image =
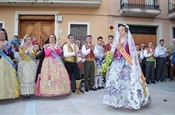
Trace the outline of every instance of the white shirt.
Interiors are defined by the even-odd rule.
[[[153,53],[151,47],[150,50],[151,53],[148,54],[147,50],[144,51],[144,57],[147,58],[153,55],[151,54]]]
[[[144,53],[143,55],[142,51],[137,51],[138,54],[140,52],[140,56],[138,58],[142,60],[143,60],[144,56]]]
[[[74,46],[75,44],[73,43],[74,44],[70,43],[71,47],[73,50],[73,52],[69,52],[68,49],[67,45],[64,45],[63,47],[63,51],[64,57],[67,57],[76,56],[74,50]],[[81,62],[79,61],[83,62],[86,60],[84,59],[83,59],[79,56],[82,54],[78,54],[77,57],[77,62]],[[76,45],[77,49],[78,50],[79,50],[78,46]]]
[[[75,56],[74,48],[74,43],[72,44],[73,43],[69,43],[71,44],[71,48],[73,49],[73,52],[69,52],[68,49],[67,45],[65,44],[63,47],[63,53],[64,57],[68,57]],[[79,50],[78,46],[76,46],[78,50]]]
[[[85,55],[85,56],[89,54],[91,50],[90,48],[86,50],[86,48],[85,45],[82,46],[82,54]],[[95,50],[95,47],[94,50]],[[93,52],[94,52],[94,51]],[[94,53],[95,54],[95,53]]]
[[[98,45],[96,45],[94,51],[95,57],[97,58],[101,58],[99,59],[103,58],[104,54],[103,56],[104,52],[104,48],[102,46]]]
[[[154,56],[157,57],[166,57],[166,54],[167,48],[163,46],[160,45],[156,47]]]

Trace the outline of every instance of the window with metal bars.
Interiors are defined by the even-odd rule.
[[[0,30],[3,26],[3,23],[0,23]]]
[[[173,27],[173,38],[175,38],[175,27]]]
[[[83,45],[86,39],[87,33],[87,24],[70,24],[70,33],[74,35],[75,39],[76,40],[80,40]]]
[[[133,34],[143,34],[152,35],[156,35],[156,33],[157,27],[147,26],[129,26],[130,32]]]

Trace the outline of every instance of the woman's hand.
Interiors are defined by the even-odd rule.
[[[75,55],[77,55],[82,51],[78,50],[76,52],[75,50]]]
[[[171,64],[172,67],[175,65]]]
[[[34,50],[37,51],[39,50],[39,46],[38,45],[34,45]]]

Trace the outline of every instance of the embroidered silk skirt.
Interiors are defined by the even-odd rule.
[[[36,76],[37,64],[33,61],[28,61],[30,62],[26,61],[20,60],[18,66],[18,74],[20,86],[20,91],[21,95],[32,94],[34,94],[35,90],[35,82]]]
[[[65,67],[62,62],[57,59],[57,58],[48,57],[43,60],[43,61],[41,69],[41,73],[38,77],[39,79],[37,80],[36,87],[37,93],[34,93],[39,96],[50,97],[56,96],[69,94],[71,89],[70,86],[70,82],[68,73]]]
[[[134,73],[133,69],[129,63],[128,62],[128,61],[123,58],[119,59],[120,60],[115,59],[112,63],[107,73],[106,80],[106,84],[105,93],[103,101],[103,103],[118,108],[136,109],[140,109],[140,107],[150,103],[151,100],[149,94],[148,89],[143,87],[142,85],[142,81],[139,75],[134,75]],[[146,96],[144,92],[146,89],[147,94]],[[138,74],[138,72],[134,72],[137,74]]]
[[[10,99],[19,97],[20,93],[19,95],[19,86],[18,79],[16,75],[16,71],[15,68],[14,68],[2,58],[0,60],[0,69],[1,67],[0,72],[0,100],[3,99]]]

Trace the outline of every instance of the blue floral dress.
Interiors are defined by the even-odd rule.
[[[131,66],[127,60],[120,54],[117,54],[117,56],[114,52],[114,60],[111,65],[107,73],[106,78],[106,84],[105,93],[103,101],[103,103],[118,108],[136,109],[140,109],[140,107],[150,103],[151,100],[149,94],[146,96],[145,97],[144,90],[144,89],[141,83],[141,78],[137,78],[134,74],[133,70]],[[123,46],[128,54],[129,54],[129,49],[128,44],[123,44]],[[117,53],[119,53],[118,51]],[[147,91],[147,88],[146,89]]]

